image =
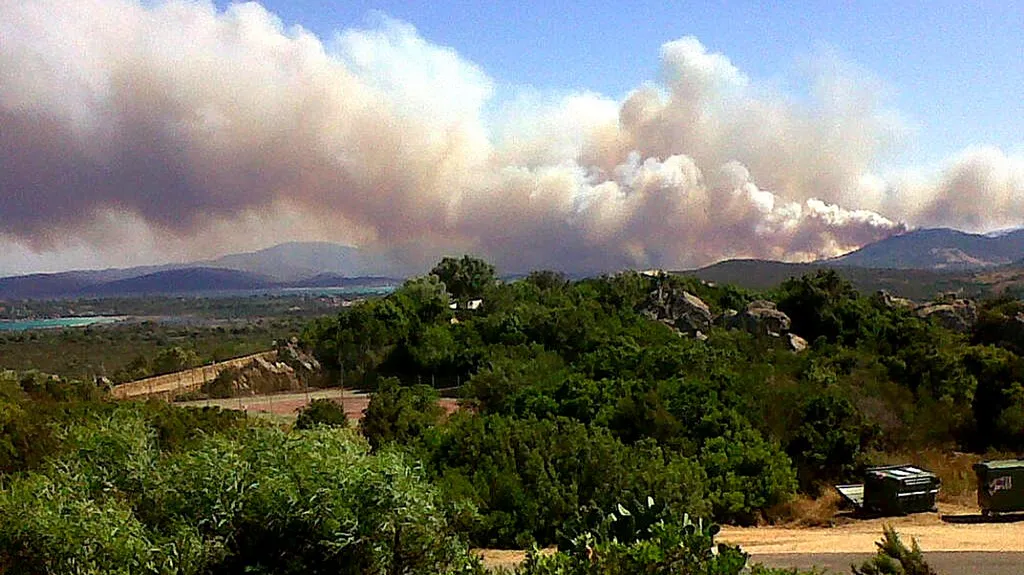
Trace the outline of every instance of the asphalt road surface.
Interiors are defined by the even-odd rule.
[[[933,552],[925,552],[925,559],[932,568],[942,575],[1024,575],[1024,552],[981,552],[971,551],[949,552]],[[812,567],[822,568],[838,574],[851,574],[851,564],[860,565],[873,555],[869,553],[817,553],[815,554],[774,554],[752,555],[750,562],[763,564],[771,567],[808,569]]]

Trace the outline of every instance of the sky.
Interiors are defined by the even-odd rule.
[[[828,257],[915,227],[947,226],[979,232],[1024,225],[1024,2],[958,3],[804,2],[775,7],[735,2],[708,3],[392,2],[265,1],[259,4],[179,0],[0,0],[0,229],[0,275],[194,260],[296,240],[327,240],[388,252],[416,272],[444,253],[476,252],[510,272],[546,267],[578,272],[654,267],[686,268],[736,256],[802,261]]]
[[[721,52],[748,75],[801,98],[815,66],[834,65],[855,67],[872,76],[886,96],[885,103],[901,113],[916,132],[914,140],[898,151],[901,162],[937,162],[968,146],[986,144],[1017,150],[1024,145],[1024,108],[1020,98],[1024,85],[1024,2],[875,1],[867,2],[602,2],[568,3],[533,0],[518,2],[338,2],[309,0],[271,1],[264,4],[288,23],[298,23],[327,39],[339,30],[369,24],[381,13],[413,24],[428,40],[452,48],[484,69],[501,87],[511,91],[527,86],[550,91],[590,90],[620,98],[637,86],[658,77],[657,53],[662,43],[692,34],[711,50]]]

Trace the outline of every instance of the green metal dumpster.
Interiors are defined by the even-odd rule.
[[[932,472],[910,465],[894,465],[867,469],[864,479],[863,507],[866,511],[883,515],[902,515],[936,510],[936,499],[941,483],[939,478]]]
[[[1024,459],[1013,459],[1011,460],[994,460],[977,463],[973,467],[978,480],[978,503],[984,516],[994,513],[1024,511]]]

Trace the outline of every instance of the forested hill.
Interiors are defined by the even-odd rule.
[[[882,290],[899,296],[917,300],[927,300],[946,292],[962,292],[969,295],[978,295],[992,292],[992,287],[983,274],[971,271],[964,271],[920,269],[892,269],[849,266],[829,262],[793,263],[764,260],[739,259],[720,262],[703,268],[679,273],[719,284],[729,284],[753,290],[764,290],[776,288],[787,280],[824,270],[833,270],[862,293],[870,294]],[[1006,267],[1004,271],[1021,273],[1018,269]]]

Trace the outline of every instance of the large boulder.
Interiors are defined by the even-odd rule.
[[[978,314],[975,302],[967,299],[951,299],[947,298],[940,302],[923,305],[915,311],[920,318],[937,321],[941,326],[956,332],[965,333],[969,332],[977,321]]]
[[[755,300],[749,304],[745,310],[727,319],[727,327],[743,330],[753,334],[777,337],[789,331],[791,324],[790,318],[783,312],[777,309],[775,303],[767,300]]]
[[[659,289],[651,293],[642,310],[646,316],[663,322],[686,334],[695,335],[708,332],[711,326],[712,314],[708,305],[695,295],[685,291],[659,287]]]

